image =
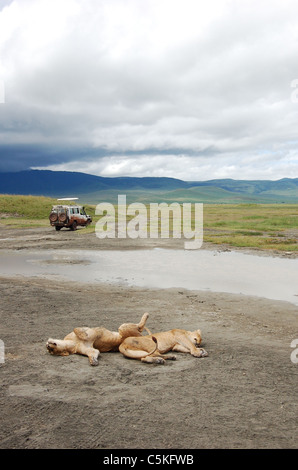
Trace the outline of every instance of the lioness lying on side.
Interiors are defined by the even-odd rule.
[[[195,357],[205,357],[209,355],[205,350],[199,347],[201,343],[201,331],[199,330],[192,332],[181,329],[174,329],[169,331],[149,335],[136,338],[129,337],[124,340],[119,347],[119,351],[125,356],[129,358],[141,360],[142,362],[164,364],[166,360],[175,360],[177,356],[171,355],[162,355],[170,351],[173,351],[185,353],[189,353]]]
[[[142,333],[149,315],[145,313],[138,324],[128,323],[123,324],[118,328],[118,332],[112,332],[103,327],[89,328],[86,327],[76,328],[62,340],[49,338],[46,344],[46,346],[50,354],[63,356],[67,356],[71,354],[79,354],[88,356],[91,365],[94,366],[98,365],[98,359],[101,352],[118,351],[119,346],[126,337],[139,337]]]

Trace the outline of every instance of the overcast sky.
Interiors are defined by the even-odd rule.
[[[0,0],[0,171],[12,171],[33,168],[78,171],[105,176],[166,176],[189,180],[205,180],[217,178],[252,179],[277,179],[298,176],[298,0]]]

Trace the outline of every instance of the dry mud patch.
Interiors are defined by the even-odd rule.
[[[0,335],[5,344],[6,359],[0,368],[1,380],[0,411],[1,415],[0,448],[61,448],[142,449],[255,448],[296,448],[298,365],[292,363],[290,343],[297,335],[297,307],[289,303],[272,301],[260,298],[207,292],[193,292],[182,289],[144,289],[102,284],[93,286],[34,278],[1,278],[1,296]],[[151,365],[127,359],[118,353],[101,354],[99,367],[91,367],[86,356],[55,357],[48,354],[45,344],[48,337],[62,338],[76,326],[104,326],[114,331],[122,322],[138,321],[145,310],[149,312],[148,327],[153,331],[166,330],[176,327],[188,329],[201,328],[203,336],[203,346],[209,353],[209,357],[200,359],[177,353],[177,360],[163,365]]]

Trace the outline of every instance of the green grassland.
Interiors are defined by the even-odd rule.
[[[214,204],[204,204],[204,241],[217,244],[234,247],[258,248],[260,249],[285,251],[289,252],[298,251],[298,204],[257,204],[253,203],[225,204]],[[37,196],[26,196],[0,195],[0,224],[10,226],[18,229],[32,227],[49,227],[49,215],[52,205],[58,202],[53,198]],[[95,215],[95,205],[85,204],[86,212],[92,216],[93,220],[92,224],[79,233],[94,233],[96,223],[99,217]],[[172,225],[172,216],[170,212],[170,229]],[[184,201],[180,199],[176,201],[182,204]],[[116,219],[117,221],[117,209],[115,205]],[[149,215],[149,206],[147,206]]]
[[[298,204],[240,204],[236,205],[204,205],[204,241],[221,244],[225,244],[238,247],[251,247],[263,249],[271,249],[285,251],[298,251]]]

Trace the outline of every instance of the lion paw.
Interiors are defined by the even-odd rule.
[[[155,358],[154,359],[154,363],[161,364],[165,364],[165,360],[163,358],[159,357]]]
[[[89,361],[91,366],[97,366],[99,363],[99,354],[96,356],[89,357]]]
[[[208,356],[208,352],[206,350],[202,349],[201,350],[202,354],[201,357],[207,357]]]
[[[207,351],[205,351],[205,350],[201,348],[199,349],[191,355],[194,355],[192,356],[200,358],[203,357],[207,357],[208,355]]]

